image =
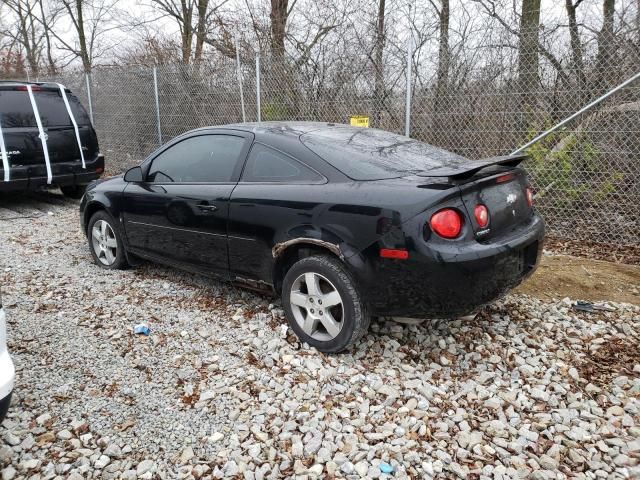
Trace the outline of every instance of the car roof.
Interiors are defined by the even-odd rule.
[[[296,121],[268,121],[266,122],[251,122],[202,127],[186,132],[182,136],[188,136],[200,132],[205,132],[215,130],[233,130],[251,133],[255,135],[256,140],[269,141],[276,142],[280,144],[292,144],[294,140],[297,142],[302,135],[316,131],[324,131],[337,129],[358,130],[362,127],[352,127],[348,125],[328,122]]]
[[[302,121],[269,121],[265,122],[250,122],[224,125],[218,128],[225,128],[241,130],[254,133],[259,136],[268,135],[295,136],[298,137],[303,134],[318,130],[330,128],[356,128],[342,124],[326,122]]]

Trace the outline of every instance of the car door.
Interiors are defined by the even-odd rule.
[[[230,195],[237,182],[242,163],[250,146],[253,136],[244,132],[226,131],[215,133],[197,134],[180,140],[170,145],[145,164],[145,181],[128,184],[124,192],[123,220],[129,248],[134,253],[191,270],[228,279],[227,223]]]
[[[272,250],[278,234],[282,232],[288,232],[303,224],[313,224],[324,204],[311,200],[310,189],[322,189],[327,179],[309,166],[281,151],[256,142],[249,153],[240,181],[231,196],[229,218],[229,254],[231,279],[245,282],[249,280],[271,283],[274,261]]]

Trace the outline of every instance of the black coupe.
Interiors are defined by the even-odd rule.
[[[545,225],[532,206],[533,196],[525,171],[518,167],[523,155],[474,161],[394,133],[327,123],[271,122],[205,128],[191,131],[169,142],[124,175],[90,184],[81,202],[81,222],[96,264],[104,268],[122,268],[143,258],[281,295],[289,323],[300,339],[325,352],[342,351],[366,333],[371,316],[427,318],[463,316],[506,293],[534,271],[542,246]]]

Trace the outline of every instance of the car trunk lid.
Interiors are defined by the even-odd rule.
[[[478,241],[488,241],[493,238],[510,232],[517,228],[531,217],[533,211],[527,200],[526,191],[528,184],[526,173],[520,168],[508,169],[484,175],[476,174],[466,182],[459,184],[460,194],[473,230]],[[475,210],[478,205],[483,205],[488,209],[489,218],[487,226],[481,226],[475,216]]]
[[[458,187],[467,215],[477,241],[487,241],[495,237],[512,231],[532,216],[532,209],[527,202],[526,191],[528,180],[525,172],[517,166],[528,157],[523,154],[495,157],[474,161],[450,163],[428,171],[420,172],[418,176],[431,178],[435,186],[449,185]],[[488,209],[489,219],[487,226],[480,226],[475,216],[475,210],[477,205],[483,205]]]

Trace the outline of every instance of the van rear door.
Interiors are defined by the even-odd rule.
[[[4,137],[13,179],[41,177],[47,177],[45,160],[36,120],[27,89],[24,85],[6,87],[0,86],[0,123]],[[32,89],[46,138],[50,162],[53,175],[68,174],[81,169],[82,162],[74,127],[58,87],[33,86]],[[67,96],[79,130],[84,156],[87,162],[95,159],[98,152],[97,138],[88,116],[77,98],[67,90]]]

